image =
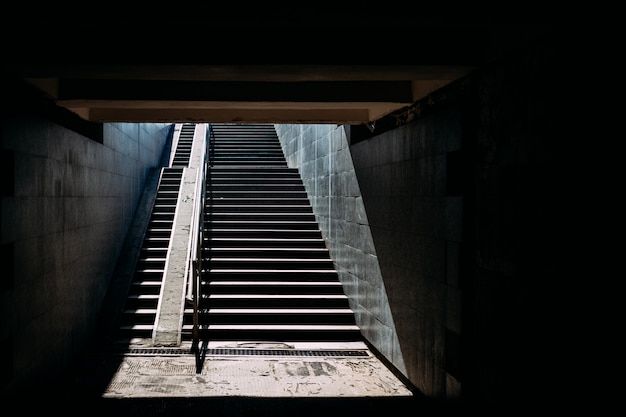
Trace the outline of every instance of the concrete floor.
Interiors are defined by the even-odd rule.
[[[181,415],[192,411],[196,414],[216,416],[281,415],[321,416],[382,415],[391,407],[416,407],[418,400],[402,381],[361,342],[341,343],[302,343],[280,344],[256,342],[213,342],[201,347],[200,353],[194,353],[189,346],[156,349],[147,343],[136,342],[124,349],[90,353],[81,358],[62,381],[49,389],[45,401],[48,411],[81,413],[85,407],[115,416],[124,415]],[[21,404],[24,412],[31,406],[37,410],[38,402]]]
[[[206,354],[178,354],[176,349],[173,354],[168,354],[168,349],[141,348],[137,347],[122,355],[108,354],[91,357],[93,364],[90,368],[100,367],[102,371],[112,375],[102,390],[102,398],[192,397],[246,396],[251,397],[357,397],[412,396],[411,391],[361,343],[309,344],[305,343],[285,344],[238,342],[213,342],[206,346]],[[77,382],[91,384],[88,374],[78,374]],[[103,384],[102,373],[97,373],[97,382]]]

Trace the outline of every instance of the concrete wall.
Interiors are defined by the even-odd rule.
[[[298,168],[310,198],[312,206],[342,283],[363,335],[403,373],[407,372],[404,362],[380,269],[367,215],[349,149],[344,129],[334,125],[275,125],[289,166]]]
[[[461,237],[462,197],[446,195],[446,154],[460,147],[460,132],[458,118],[455,114],[445,114],[432,121],[411,124],[349,147],[343,127],[324,125],[276,125],[289,164],[299,168],[316,214],[345,290],[364,336],[387,360],[423,393],[429,396],[460,397],[460,381],[446,372],[444,358],[446,336],[459,338],[461,331],[461,304],[456,268],[446,268],[446,264],[457,264]]]
[[[0,344],[2,351],[1,384],[3,391],[52,375],[66,367],[68,363],[84,346],[94,328],[117,260],[149,170],[158,166],[170,132],[170,124],[105,124],[103,143],[99,143],[37,116],[22,113],[19,117],[4,118],[0,132],[4,179],[12,185],[3,187],[1,203],[1,235],[3,274],[0,292]]]
[[[476,399],[520,404],[553,395],[555,380],[545,376],[555,371],[549,361],[556,356],[551,346],[558,328],[553,321],[552,291],[567,262],[567,253],[561,250],[567,242],[562,214],[569,211],[560,200],[562,184],[567,183],[564,161],[568,146],[556,118],[563,100],[552,84],[558,79],[554,45],[548,41],[502,58],[465,79],[442,88],[414,106],[410,122],[352,145],[341,127],[322,125],[276,125],[289,165],[299,168],[316,214],[365,338],[425,396],[439,400]]]
[[[461,292],[459,286],[460,247],[462,243],[463,211],[463,197],[447,193],[447,164],[449,154],[461,150],[461,132],[459,114],[451,110],[426,117],[352,146],[351,152],[357,178],[363,194],[387,294],[399,341],[399,349],[405,362],[406,376],[427,397],[455,399],[461,396],[460,370],[452,366],[460,360],[461,314]]]

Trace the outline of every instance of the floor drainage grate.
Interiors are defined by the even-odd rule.
[[[248,356],[294,356],[317,357],[369,357],[367,350],[310,350],[288,349],[247,349],[225,348],[214,348],[202,351],[203,354],[210,355],[225,355]],[[171,348],[134,348],[119,352],[129,356],[166,356],[189,355],[194,353],[191,349]]]
[[[213,355],[241,355],[264,356],[321,356],[325,357],[334,356],[367,357],[368,355],[367,351],[359,350],[300,350],[270,349],[244,349],[222,348],[217,349],[208,349],[206,354]]]
[[[190,349],[176,348],[134,348],[126,350],[119,352],[131,356],[139,356],[143,355],[150,356],[156,356],[171,355],[175,356],[192,354],[194,352]]]

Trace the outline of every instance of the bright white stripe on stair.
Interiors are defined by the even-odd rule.
[[[233,220],[229,221],[223,220],[212,220],[210,224],[224,225],[235,224],[273,224],[277,223],[284,224],[296,224],[294,225],[303,224],[313,224],[317,225],[317,221],[304,221],[290,220],[292,221],[274,220],[275,221],[267,220],[263,221],[257,220],[248,220],[250,221],[242,220]],[[154,230],[162,230],[160,229],[151,229]],[[168,230],[167,228],[163,230]]]
[[[214,237],[210,238],[211,241],[220,242],[225,242],[229,241],[234,242],[242,241],[243,240],[247,242],[283,242],[287,243],[310,242],[319,242],[324,240],[321,238],[260,238],[223,238]]]
[[[134,325],[123,325],[122,324],[121,329],[126,330],[149,330],[153,329],[154,326],[151,324],[136,324]]]
[[[257,261],[266,262],[320,262],[331,262],[331,260],[327,258],[250,258],[228,257],[211,257],[209,262],[213,261],[215,262],[234,261],[239,262],[252,261],[259,262]]]
[[[337,273],[336,269],[257,269],[259,268],[251,269],[226,269],[217,268],[213,269],[210,269],[206,272],[211,273],[248,273],[246,274],[255,273],[265,273],[269,272],[276,273]]]
[[[330,285],[341,286],[341,283],[338,281],[325,281],[319,282],[315,281],[301,281],[297,282],[291,281],[214,281],[209,284],[212,286],[246,286],[250,285],[259,286],[273,286],[280,285],[299,286],[297,285],[306,286],[312,285],[321,286],[328,286]]]
[[[129,314],[129,313],[136,314],[155,314],[157,311],[157,309],[128,309],[124,311],[124,313]]]
[[[239,216],[278,216],[311,216],[314,214],[310,211],[283,212],[265,211],[256,212],[248,211],[240,211],[220,210],[225,208],[227,208],[223,206],[213,206],[210,213],[214,215],[226,215],[224,214]]]
[[[215,330],[308,330],[306,331],[315,330],[354,331],[358,331],[359,327],[355,325],[260,325],[258,324],[244,325],[226,324],[222,325],[210,324],[202,329]]]
[[[225,247],[213,247],[207,248],[212,252],[225,251],[223,252],[236,251],[265,251],[269,252],[273,251],[294,252],[330,252],[325,248],[314,248],[302,247],[298,248],[284,247],[264,247],[266,246],[258,247],[237,247],[227,246]],[[164,258],[155,258],[157,259],[145,258],[148,259],[155,260],[162,259]]]
[[[207,298],[218,299],[222,298],[224,299],[228,298],[247,299],[312,299],[347,299],[347,295],[337,294],[324,294],[320,295],[316,294],[303,295],[293,294],[284,294],[280,295],[270,294],[210,294]]]
[[[274,314],[317,314],[321,313],[326,314],[353,314],[353,311],[349,309],[262,309],[258,308],[250,309],[239,309],[217,308],[208,310],[209,314],[213,313],[226,314],[263,314],[267,313]]]

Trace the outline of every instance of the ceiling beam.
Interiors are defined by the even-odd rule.
[[[71,108],[72,111],[84,119],[96,122],[118,122],[141,123],[146,121],[174,123],[181,122],[198,122],[221,123],[233,122],[291,124],[295,123],[344,124],[362,124],[371,119],[370,108],[290,108],[286,109],[254,108],[139,108],[132,109],[111,107],[113,108]]]

